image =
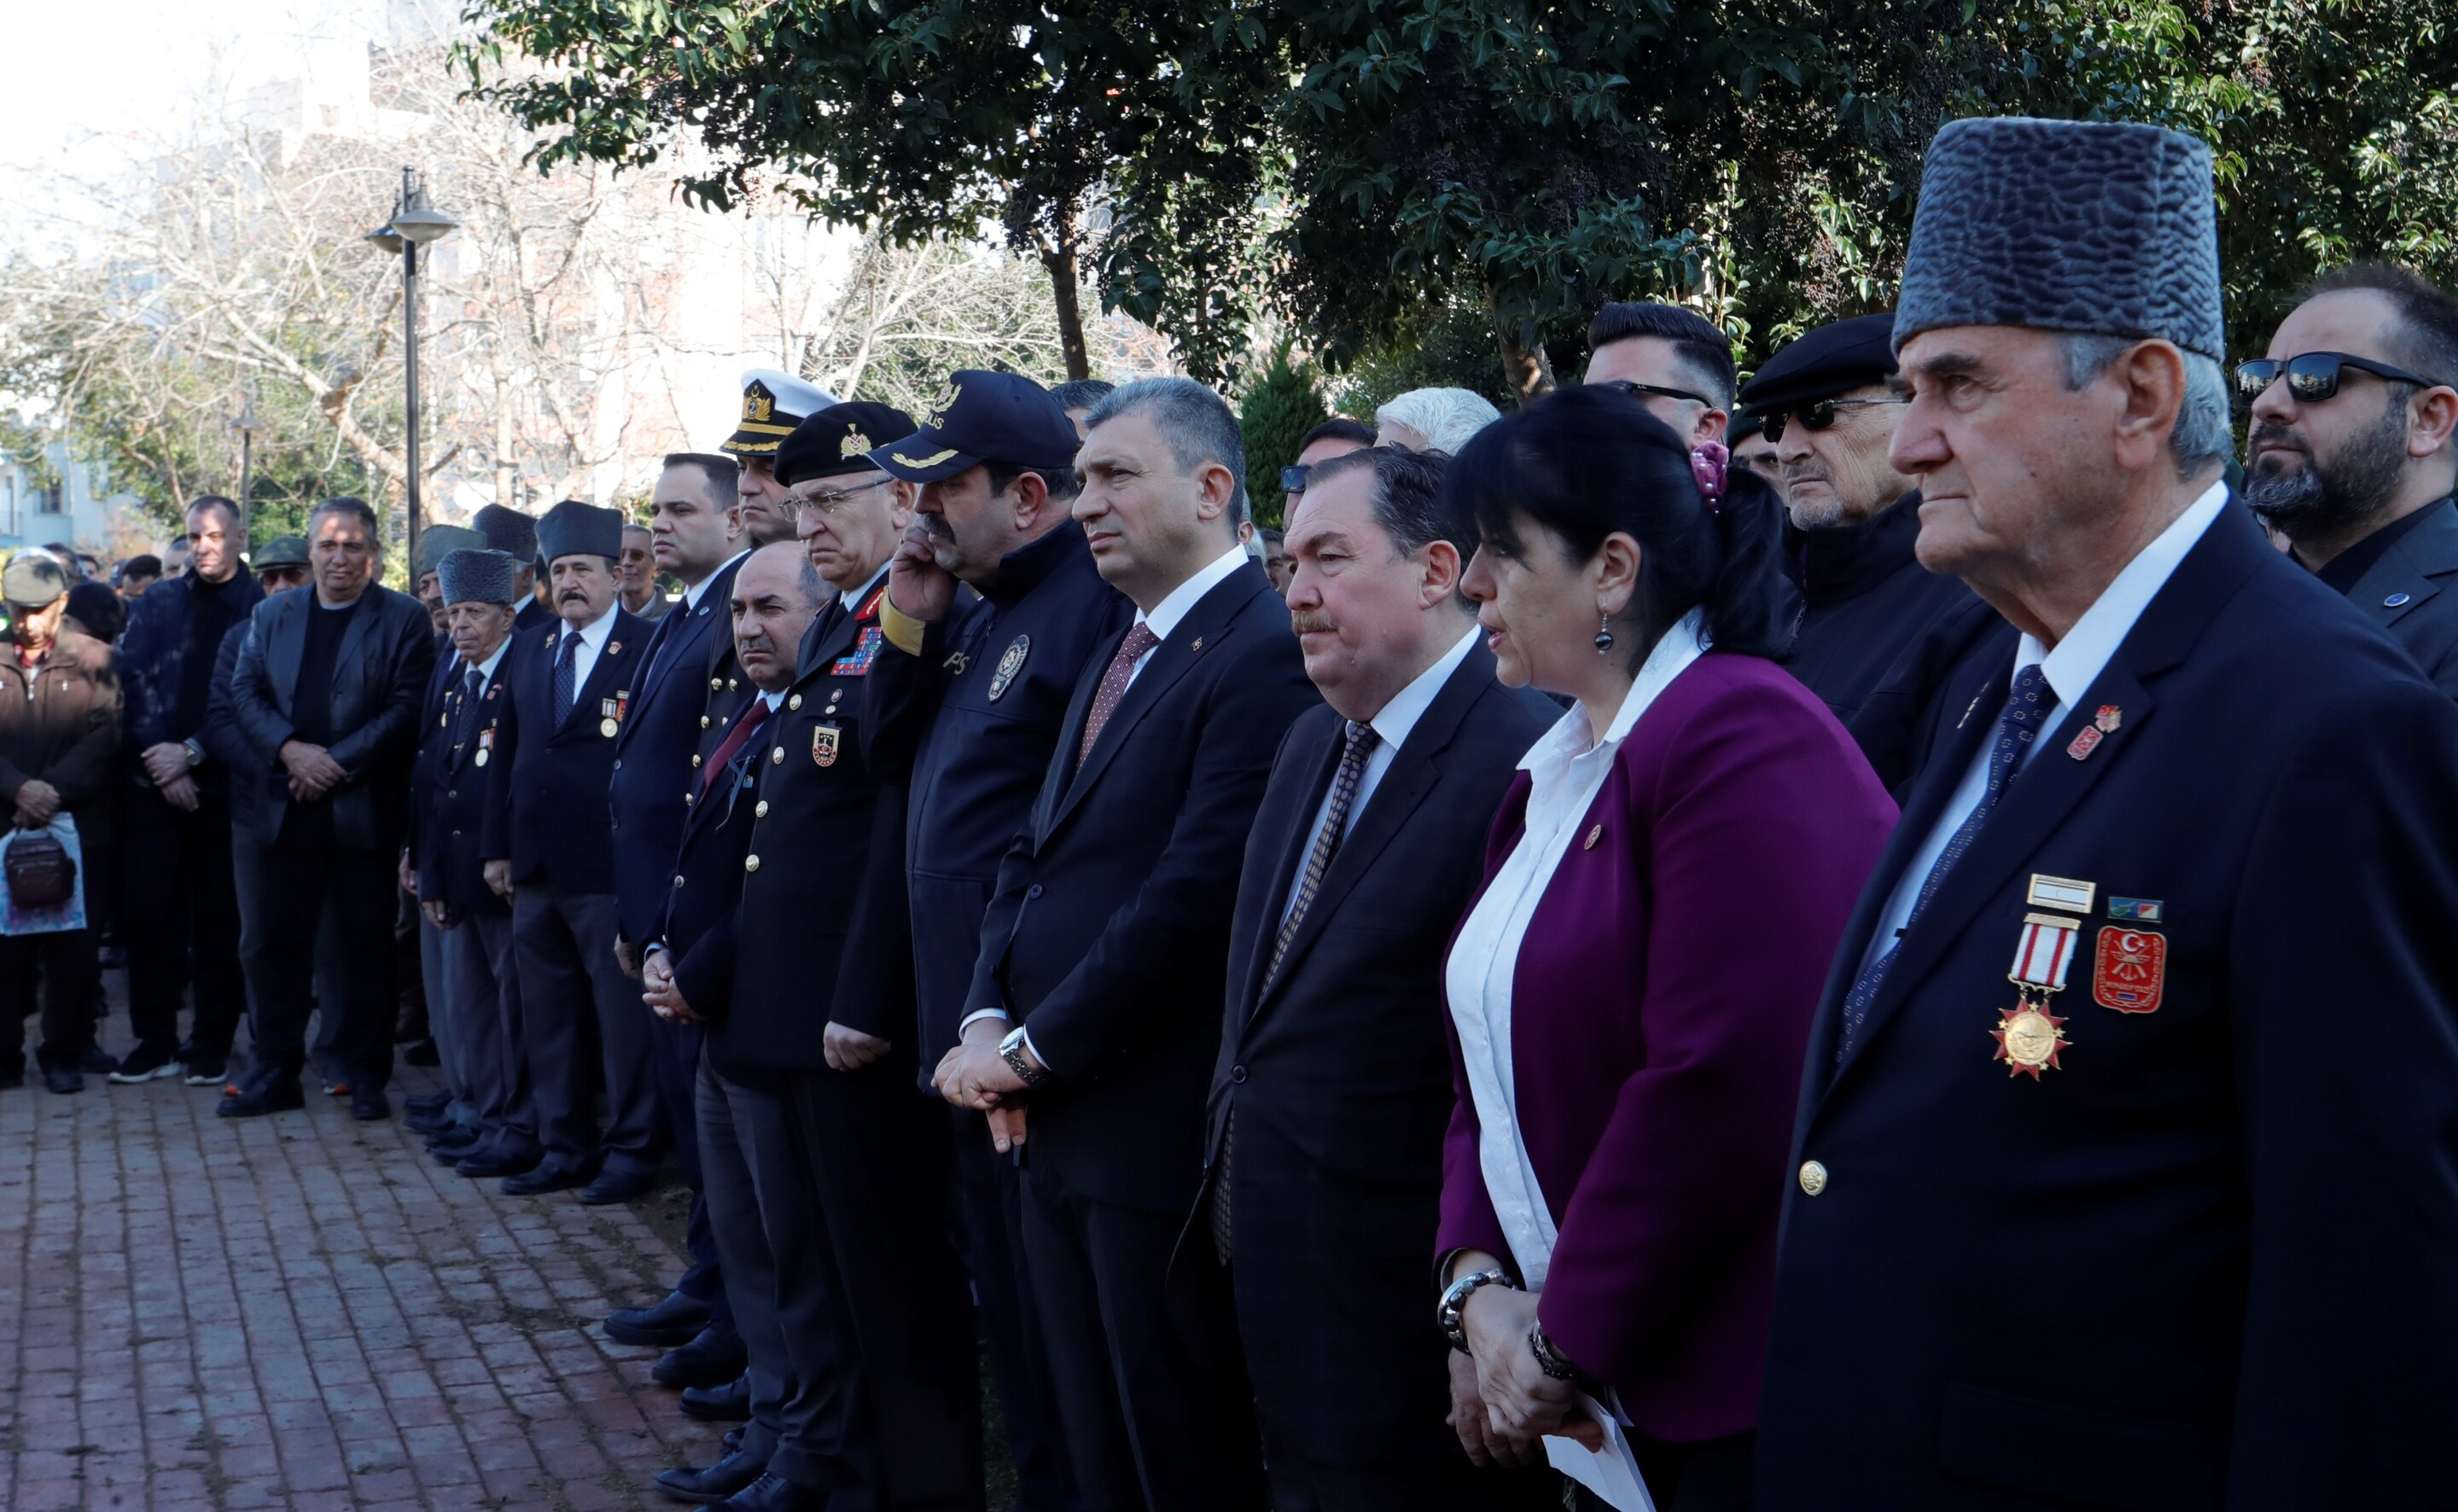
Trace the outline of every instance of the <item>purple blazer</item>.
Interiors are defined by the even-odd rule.
[[[1535,910],[1514,970],[1511,1046],[1522,1135],[1558,1233],[1539,1318],[1565,1357],[1614,1388],[1635,1427],[1656,1439],[1689,1442],[1755,1426],[1773,1287],[1779,1212],[1809,1023],[1844,927],[1898,814],[1845,729],[1786,672],[1759,656],[1707,652],[1676,678],[1629,732],[1582,827],[1603,826],[1593,848],[1573,841]],[[1469,1247],[1510,1254],[1480,1172],[1479,1123],[1452,1030],[1456,1106],[1447,1137],[1439,1253]],[[1523,773],[1507,795],[1489,840],[1487,880],[1522,838],[1531,779]]]

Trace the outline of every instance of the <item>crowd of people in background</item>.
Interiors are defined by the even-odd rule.
[[[666,457],[644,523],[577,500],[418,532],[404,594],[385,588],[376,512],[343,497],[254,551],[237,504],[196,500],[177,564],[23,551],[4,572],[16,653],[0,668],[0,782],[25,837],[70,836],[90,866],[80,927],[0,935],[0,1024],[41,1010],[45,1083],[185,1077],[233,1120],[298,1110],[316,1087],[380,1121],[398,1054],[441,1074],[405,1115],[437,1162],[520,1197],[631,1201],[675,1158],[691,1191],[687,1265],[667,1294],[605,1317],[692,1417],[733,1423],[722,1457],[658,1476],[669,1499],[756,1511],[983,1506],[983,1359],[1030,1509],[2426,1507],[2458,1421],[2458,303],[2411,272],[2367,263],[2330,274],[2228,378],[2208,149],[2155,127],[1993,119],[1950,125],[1932,147],[1898,306],[1802,333],[1741,381],[1728,336],[1691,309],[1634,301],[1596,312],[1582,381],[1507,414],[1467,389],[1424,388],[1313,428],[1281,474],[1281,523],[1258,529],[1236,415],[1190,380],[1064,383],[963,369],[927,418],[755,369],[721,450]],[[96,1062],[97,940],[126,952],[132,1051]]]

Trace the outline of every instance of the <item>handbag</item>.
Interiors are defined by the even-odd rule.
[[[57,908],[70,902],[73,898],[77,865],[58,838],[47,831],[22,831],[9,840],[0,866],[4,868],[10,897],[16,907],[33,909]]]

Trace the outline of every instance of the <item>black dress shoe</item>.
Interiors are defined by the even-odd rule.
[[[684,1344],[664,1355],[652,1366],[651,1377],[656,1383],[670,1388],[709,1387],[722,1386],[741,1377],[747,1365],[747,1350],[734,1328],[712,1325]]]
[[[477,1155],[485,1146],[485,1138],[480,1130],[463,1126],[453,1126],[428,1138],[427,1149],[444,1164],[452,1165]]]
[[[84,1074],[76,1066],[45,1066],[42,1072],[45,1087],[50,1092],[65,1094],[81,1091],[85,1086]]]
[[[402,1052],[402,1058],[405,1064],[415,1067],[437,1067],[440,1063],[439,1051],[430,1038],[421,1040],[406,1046]]]
[[[419,1110],[406,1103],[403,1122],[407,1128],[425,1136],[433,1137],[460,1128],[447,1109]]]
[[[825,1512],[829,1499],[825,1491],[802,1486],[777,1475],[763,1472],[753,1483],[719,1505],[734,1512]]]
[[[633,1170],[621,1170],[611,1168],[603,1171],[581,1191],[578,1200],[583,1206],[599,1206],[629,1202],[646,1194],[654,1186],[654,1174]]]
[[[252,1081],[238,1091],[224,1096],[217,1108],[218,1115],[226,1118],[242,1118],[302,1108],[305,1106],[302,1088],[296,1077],[277,1075]]]
[[[459,1161],[454,1168],[459,1174],[475,1178],[506,1176],[518,1177],[534,1169],[537,1164],[536,1156],[522,1157],[481,1149]]]
[[[78,1065],[73,1068],[92,1074],[108,1076],[118,1068],[119,1061],[101,1049],[97,1044],[89,1043],[81,1051]]]
[[[503,1181],[501,1189],[505,1194],[517,1196],[541,1195],[581,1187],[586,1184],[586,1178],[580,1170],[551,1168],[540,1166],[522,1174],[510,1176]]]
[[[603,1324],[609,1338],[625,1345],[669,1349],[691,1342],[708,1323],[711,1310],[706,1302],[673,1291],[651,1307],[622,1309],[610,1314]]]
[[[391,1110],[388,1099],[383,1089],[363,1086],[354,1088],[350,1095],[350,1113],[354,1119],[364,1122],[381,1121],[389,1118]]]
[[[447,1092],[407,1096],[403,1100],[405,1108],[408,1112],[426,1114],[437,1112],[448,1108],[451,1101],[451,1094]]]
[[[723,1385],[687,1388],[680,1393],[680,1405],[684,1415],[698,1421],[748,1421],[752,1414],[747,1373]]]
[[[754,1458],[729,1446],[730,1453],[714,1464],[704,1468],[678,1467],[661,1472],[656,1480],[659,1489],[670,1499],[687,1503],[709,1504],[721,1502],[757,1481],[765,1470],[765,1457]]]

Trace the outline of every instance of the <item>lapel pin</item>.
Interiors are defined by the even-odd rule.
[[[2389,594],[2384,601],[2385,607],[2395,608],[2403,606],[2410,601],[2410,595],[2404,591]]]
[[[1593,826],[1587,834],[1583,841],[1582,849],[1593,850],[1600,839],[1602,835],[1602,825],[1599,823]]]
[[[1203,649],[1204,641],[1203,637],[1198,636],[1191,644],[1190,652],[1199,652]]]

